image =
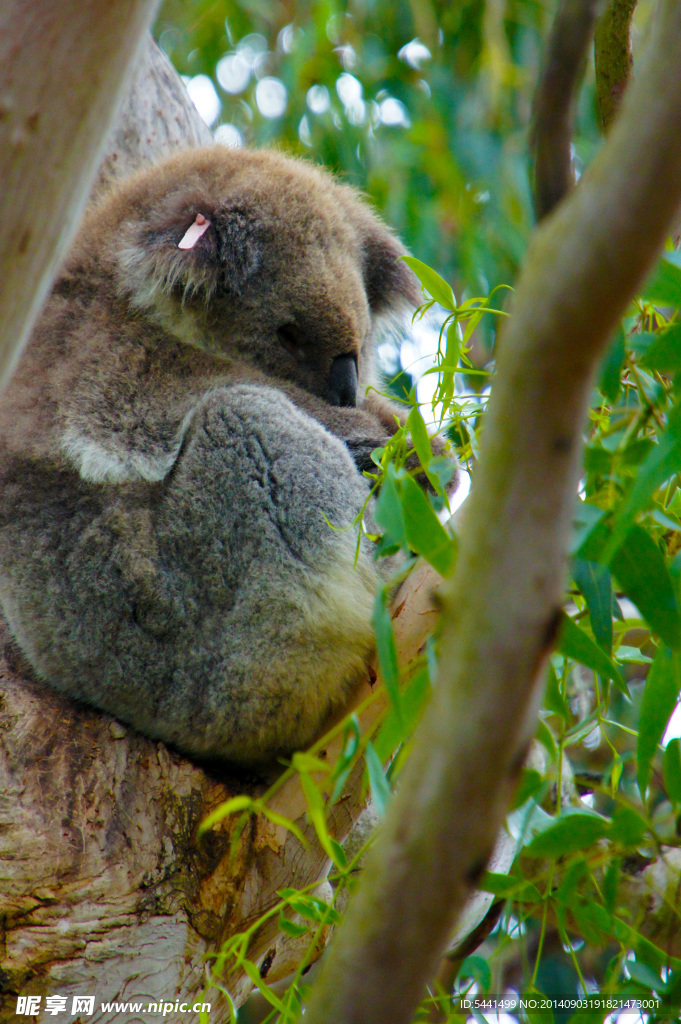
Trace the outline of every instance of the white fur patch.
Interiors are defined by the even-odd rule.
[[[129,453],[120,454],[71,428],[64,433],[62,440],[62,450],[83,479],[91,483],[108,483],[117,484],[140,481],[157,482],[163,480],[177,460],[185,435],[193,414],[193,409],[183,419],[171,450],[150,456],[133,451]]]

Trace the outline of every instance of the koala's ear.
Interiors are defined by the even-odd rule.
[[[238,294],[260,266],[261,256],[258,216],[241,205],[216,205],[202,194],[193,196],[169,197],[162,205],[137,222],[127,221],[127,242],[118,259],[125,289],[131,293],[136,304],[148,305],[158,291],[168,292],[177,291],[185,298],[200,293],[207,297],[220,290]]]
[[[406,263],[400,257],[407,254],[401,243],[380,224],[375,223],[363,241],[365,287],[370,306],[374,313],[385,312],[400,304],[401,299],[416,307],[423,301],[418,280]]]

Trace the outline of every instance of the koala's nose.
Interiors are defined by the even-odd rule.
[[[327,386],[326,400],[333,406],[346,407],[356,407],[358,380],[356,356],[350,353],[336,357],[332,363]]]

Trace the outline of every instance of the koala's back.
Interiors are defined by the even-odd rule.
[[[358,678],[372,645],[369,623],[376,572],[366,552],[354,566],[355,534],[348,529],[367,492],[343,446],[278,395],[244,385],[215,391],[196,414],[183,457],[168,482],[130,485],[111,495],[111,484],[92,489],[62,470],[15,460],[5,467],[0,508],[0,596],[13,633],[40,675],[63,691],[101,707],[144,732],[194,753],[251,761],[309,742],[314,730]],[[330,530],[324,517],[341,529]]]
[[[234,155],[208,151],[179,158],[126,184],[89,215],[0,408],[0,602],[13,634],[42,680],[190,753],[253,762],[305,745],[359,677],[372,650],[371,608],[379,577],[366,539],[358,546],[353,521],[365,504],[369,488],[349,453],[379,443],[385,427],[366,409],[334,407],[338,371],[354,363],[360,378],[370,359],[372,318],[411,286],[393,265],[401,248],[351,192],[315,171],[273,154],[245,154],[242,167]]]

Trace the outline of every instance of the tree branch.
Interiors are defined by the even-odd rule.
[[[631,23],[637,0],[610,0],[609,6],[597,25],[594,42],[597,106],[603,131],[607,133],[616,115],[633,66],[633,60],[630,43],[630,35]]]
[[[78,0],[36,0],[28,5],[20,0],[9,0],[0,7],[0,235],[2,242],[2,264],[0,270],[0,307],[4,312],[0,328],[0,388],[6,382],[36,319],[72,237],[100,161],[106,131],[116,114],[130,68],[140,53],[158,0],[97,0],[85,4]]]
[[[547,215],[568,192],[574,183],[571,149],[575,96],[583,74],[586,54],[593,32],[601,0],[560,0],[550,35],[533,105],[533,124],[530,141],[530,147],[533,160],[533,194],[535,214],[537,222]]]
[[[580,464],[581,436],[595,367],[616,323],[650,268],[681,199],[681,4],[666,0],[644,64],[627,96],[608,142],[575,191],[537,228],[515,296],[514,312],[500,341],[497,376],[489,406],[476,480],[463,515],[457,570],[446,591],[440,651],[440,678],[375,848],[307,1010],[308,1024],[397,1024],[408,1022],[461,911],[493,848],[535,721],[545,660],[553,645],[563,593],[566,555]]]

